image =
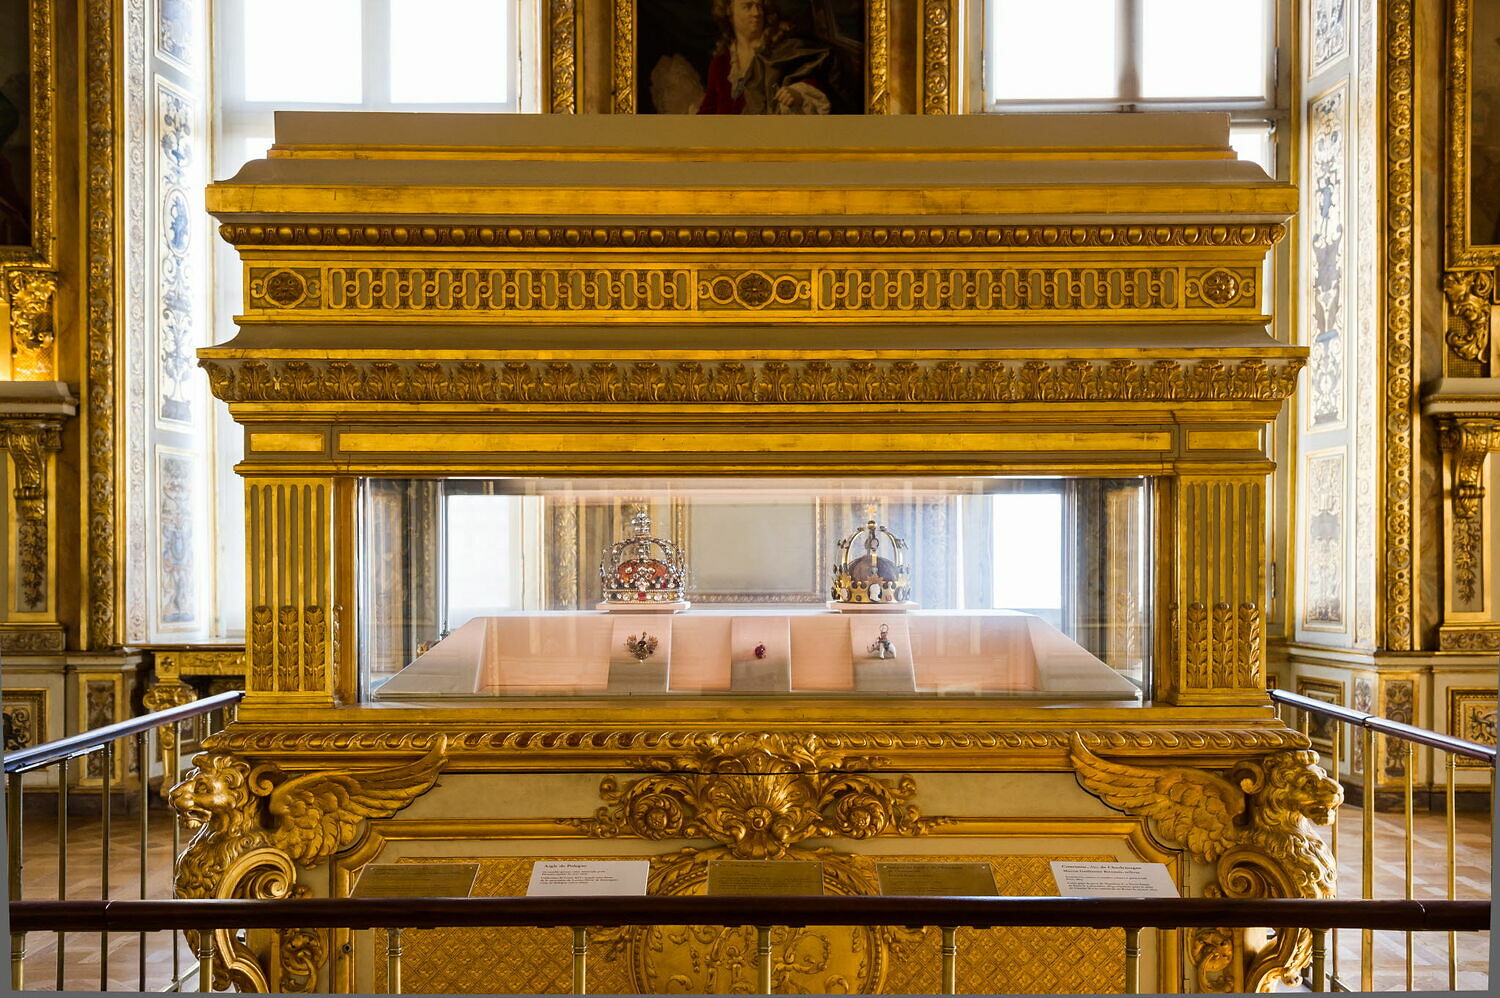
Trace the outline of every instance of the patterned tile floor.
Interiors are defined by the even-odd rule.
[[[24,897],[39,899],[57,898],[56,812],[31,805],[23,811]],[[1491,897],[1491,840],[1489,815],[1459,814],[1457,895],[1464,898]],[[69,819],[69,898],[83,899],[101,897],[102,844],[100,819],[84,817]],[[1446,823],[1442,815],[1418,815],[1415,822],[1415,895],[1420,899],[1446,896]],[[1375,817],[1376,846],[1375,897],[1404,897],[1402,815],[1378,813]],[[112,822],[110,897],[140,897],[138,816],[117,815]],[[100,981],[100,939],[96,934],[68,933],[65,943],[65,989],[97,992]],[[170,897],[170,819],[166,811],[153,809],[149,814],[147,897]],[[1355,807],[1341,808],[1338,830],[1341,895],[1360,897],[1361,811]],[[1415,989],[1447,990],[1447,937],[1441,934],[1426,934],[1414,937]],[[1405,990],[1405,938],[1402,933],[1375,933],[1375,990]],[[1458,989],[1483,990],[1488,986],[1489,932],[1458,935]],[[110,990],[139,991],[140,936],[114,933],[109,940]],[[52,989],[56,983],[56,936],[38,935],[28,939],[25,974],[27,988]],[[172,979],[172,941],[165,932],[146,935],[146,990],[160,990]],[[1341,981],[1357,991],[1360,981],[1360,932],[1348,931],[1338,934],[1338,969]],[[185,971],[193,965],[192,953],[178,940],[180,967]]]

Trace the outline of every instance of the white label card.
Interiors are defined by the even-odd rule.
[[[1166,865],[1157,863],[1051,861],[1050,864],[1060,897],[1106,898],[1180,897]]]
[[[581,861],[539,861],[534,863],[526,896],[644,896],[647,892],[649,861]]]

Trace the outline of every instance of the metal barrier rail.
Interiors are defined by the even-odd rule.
[[[1139,933],[1142,928],[1228,927],[1243,928],[1270,926],[1311,930],[1315,990],[1321,990],[1326,931],[1335,927],[1419,931],[1480,931],[1489,928],[1491,906],[1489,901],[1396,901],[1168,899],[1096,899],[1017,897],[777,896],[569,897],[116,901],[23,901],[10,904],[11,932],[197,930],[199,941],[199,989],[212,991],[213,929],[306,928],[386,929],[390,993],[401,993],[401,932],[406,928],[467,927],[570,927],[573,931],[573,994],[585,994],[587,926],[676,925],[756,926],[757,934],[757,976],[761,994],[771,992],[770,929],[774,926],[839,925],[940,925],[943,994],[956,993],[956,928],[1035,927],[1124,928],[1125,992],[1139,993]]]
[[[1366,899],[1373,898],[1374,870],[1373,848],[1376,783],[1376,734],[1395,740],[1402,758],[1405,847],[1405,897],[1413,897],[1414,783],[1413,746],[1419,745],[1447,753],[1445,802],[1447,823],[1447,898],[1456,899],[1456,779],[1458,758],[1474,759],[1489,767],[1491,800],[1495,791],[1496,748],[1282,690],[1267,691],[1273,702],[1301,711],[1301,731],[1309,734],[1309,719],[1313,714],[1335,721],[1330,746],[1331,770],[1336,780],[1340,775],[1341,723],[1360,729],[1363,756],[1362,847],[1361,895]],[[1376,926],[1362,929],[1360,991],[1373,990],[1373,932]],[[1448,989],[1457,989],[1457,942],[1455,932],[1448,932]],[[1412,931],[1405,932],[1405,986],[1411,991],[1415,979]],[[1335,987],[1342,987],[1338,977],[1337,934],[1335,930],[1331,977]],[[1337,814],[1332,819],[1331,836],[1335,872],[1338,858]]]
[[[244,691],[230,691],[77,734],[6,755],[3,764],[6,780],[9,891],[11,903],[21,903],[23,860],[23,775],[54,765],[58,767],[57,806],[58,897],[66,898],[68,882],[68,833],[69,761],[99,751],[103,756],[101,792],[101,831],[102,845],[100,893],[107,897],[110,893],[112,789],[116,742],[133,737],[139,783],[139,893],[144,898],[148,888],[149,781],[150,765],[149,741],[151,733],[171,730],[178,745],[181,722],[231,708],[244,698]],[[11,988],[18,991],[24,986],[24,934],[11,933]],[[63,990],[66,964],[65,936],[58,935],[56,961],[56,989]],[[106,934],[101,930],[100,972],[101,990],[108,990],[109,958]],[[145,930],[140,931],[138,982],[144,991],[146,980]],[[172,855],[180,854],[180,822],[174,817],[172,824]],[[174,980],[181,978],[180,959],[174,942],[172,957]]]

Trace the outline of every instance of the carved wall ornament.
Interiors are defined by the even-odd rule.
[[[591,817],[562,819],[595,837],[634,835],[650,839],[713,838],[739,859],[783,859],[793,845],[818,837],[868,838],[887,834],[921,836],[949,819],[924,817],[910,801],[917,787],[909,775],[892,782],[858,772],[879,766],[880,759],[850,756],[814,735],[702,734],[689,754],[638,760],[635,766],[659,771],[621,786],[613,776],[603,779],[600,792],[606,803]]]
[[[1194,601],[1187,607],[1184,616],[1183,638],[1187,688],[1200,690],[1253,687],[1261,682],[1262,640],[1261,610],[1255,603],[1244,602],[1236,608],[1225,602],[1216,603],[1211,610],[1203,603]]]
[[[52,380],[55,375],[54,345],[56,337],[53,308],[58,281],[57,274],[51,271],[29,267],[6,270],[5,292],[9,300],[12,342],[7,346],[11,354],[14,376],[19,380]]]
[[[48,590],[47,579],[49,537],[48,518],[49,492],[47,475],[48,455],[61,450],[61,419],[7,418],[0,422],[0,447],[9,452],[15,472],[12,496],[15,509],[19,609],[27,611],[42,611],[48,608]]]
[[[549,104],[548,110],[552,113],[572,114],[577,112],[578,37],[577,30],[578,14],[576,0],[549,0],[547,7],[547,21],[550,73]]]
[[[1418,216],[1416,166],[1419,144],[1416,129],[1415,0],[1392,0],[1381,6],[1383,53],[1385,132],[1381,145],[1386,156],[1383,183],[1386,243],[1384,249],[1385,327],[1382,331],[1385,397],[1382,412],[1384,468],[1383,592],[1380,604],[1381,633],[1376,636],[1377,643],[1394,652],[1414,649],[1416,601],[1412,575],[1421,561],[1416,552],[1413,507],[1414,450],[1417,421],[1415,398],[1418,374],[1414,341],[1416,326],[1414,288],[1421,282],[1416,271],[1415,220]]]
[[[1493,417],[1459,417],[1441,420],[1439,439],[1442,449],[1453,453],[1452,500],[1453,515],[1457,518],[1476,517],[1480,512],[1485,491],[1483,475],[1483,467],[1488,453],[1500,440],[1500,419]]]
[[[285,898],[297,895],[295,866],[309,868],[358,842],[368,820],[390,817],[433,787],[447,759],[447,741],[439,735],[427,753],[415,762],[376,771],[320,771],[292,777],[273,764],[253,765],[242,757],[218,748],[194,758],[196,768],[170,792],[172,805],[194,833],[177,864],[176,896],[186,898]],[[267,972],[246,945],[227,930],[216,930],[216,979],[220,986],[263,993],[269,990]],[[327,947],[303,938],[297,960],[320,965]]]
[[[1013,249],[1217,247],[1269,249],[1285,237],[1286,227],[1279,223],[1220,225],[1187,224],[973,225],[892,226],[876,225],[819,226],[801,225],[734,226],[692,225],[675,227],[634,225],[525,225],[503,226],[462,224],[412,225],[383,223],[354,225],[306,223],[286,224],[223,223],[218,230],[223,239],[237,247],[346,246],[415,248],[436,247],[488,248],[669,249],[743,250],[788,248],[873,249]]]
[[[603,361],[294,359],[228,360],[201,358],[213,395],[227,402],[355,401],[360,402],[615,402],[668,403],[933,402],[1142,401],[1280,401],[1294,391],[1301,358],[1246,359],[1233,364],[1213,359],[985,360],[875,360],[853,359],[710,361]]]
[[[1198,861],[1215,866],[1217,882],[1208,895],[1232,898],[1325,898],[1335,894],[1335,870],[1331,854],[1309,823],[1326,824],[1342,801],[1342,788],[1316,764],[1316,752],[1284,751],[1236,763],[1225,776],[1186,767],[1142,767],[1104,760],[1076,740],[1070,755],[1079,783],[1106,803],[1129,814],[1147,817],[1160,837],[1186,850]],[[1246,991],[1268,990],[1275,978],[1291,985],[1311,957],[1311,935],[1305,930],[1284,930],[1270,949],[1256,956],[1245,972]],[[1206,936],[1194,942],[1204,960],[1198,966],[1200,991],[1226,991],[1221,947],[1208,946]]]
[[[922,0],[920,62],[921,114],[954,114],[962,109],[954,107],[952,54],[954,49],[952,0]]]
[[[1446,340],[1451,350],[1458,356],[1466,360],[1483,363],[1488,361],[1492,307],[1496,301],[1497,282],[1493,270],[1456,270],[1446,272],[1443,277],[1443,290],[1449,305],[1450,319]]]

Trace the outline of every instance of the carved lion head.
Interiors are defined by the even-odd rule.
[[[1317,763],[1318,756],[1312,751],[1299,750],[1278,752],[1265,759],[1266,787],[1260,798],[1261,806],[1267,817],[1288,821],[1299,814],[1316,824],[1327,824],[1343,799],[1342,787],[1336,780],[1329,778]]]
[[[170,791],[170,801],[193,829],[211,823],[218,817],[222,822],[240,809],[249,798],[247,783],[250,767],[244,760],[226,753],[209,753],[197,758],[197,768],[189,772],[183,781]]]

